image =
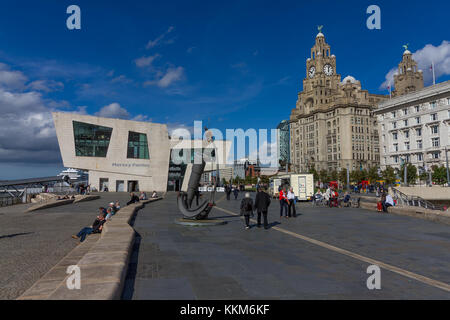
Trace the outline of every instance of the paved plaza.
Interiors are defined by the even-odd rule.
[[[74,248],[78,242],[70,237],[75,234],[83,227],[91,225],[98,213],[98,207],[105,206],[111,201],[119,200],[123,206],[129,199],[129,193],[100,193],[101,199],[40,210],[35,212],[25,213],[25,211],[31,204],[13,206],[0,208],[0,299],[15,299],[38,280]]]
[[[148,205],[137,214],[134,224],[137,235],[137,240],[131,261],[123,298],[128,299],[450,299],[450,292],[438,287],[450,285],[450,226],[405,216],[379,213],[363,209],[347,208],[325,208],[313,207],[308,203],[297,204],[300,216],[288,220],[279,218],[279,202],[273,199],[269,213],[270,229],[258,228],[245,229],[241,218],[232,214],[239,213],[240,199],[227,201],[221,198],[212,212],[211,217],[227,220],[227,225],[210,227],[188,227],[175,224],[174,219],[181,217],[176,207],[176,195],[170,192],[164,200]],[[367,267],[372,264],[365,261],[373,261],[389,267],[381,267],[381,290],[368,290],[366,280],[370,275],[366,273]],[[343,249],[349,254],[341,254]]]

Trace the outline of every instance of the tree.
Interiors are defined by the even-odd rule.
[[[261,175],[260,178],[260,183],[263,184],[269,184],[270,180],[268,176],[264,175]]]
[[[338,172],[335,170],[331,171],[331,172],[329,177],[331,181],[337,181],[338,179]]]
[[[407,169],[407,183],[410,184],[415,184],[417,179],[417,168],[413,165],[410,163],[408,163],[406,167]],[[401,167],[402,178],[404,175],[404,170],[405,164],[402,164]]]
[[[368,178],[372,184],[376,182],[379,178],[378,169],[378,167],[374,166],[369,168],[367,174]]]
[[[338,180],[339,180],[341,184],[346,185],[347,181],[347,170],[348,169],[345,168],[341,169],[341,170],[338,175]]]
[[[319,179],[319,175],[315,168],[314,167],[310,167],[309,172],[311,175],[312,173],[314,177],[314,181],[318,181]]]
[[[436,183],[437,184],[443,185],[444,184],[447,182],[447,178],[446,169],[443,165],[439,167],[435,165],[435,166],[432,167],[433,171],[432,176],[432,181]]]
[[[394,170],[391,166],[387,166],[385,170],[383,171],[382,172],[382,176],[385,181],[387,185],[391,185],[395,183],[396,179],[396,175]]]
[[[319,178],[321,182],[329,182],[328,179],[329,181],[328,176],[328,174],[326,170],[322,169],[323,170],[320,170],[319,174]]]

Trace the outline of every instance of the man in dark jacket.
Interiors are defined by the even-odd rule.
[[[76,239],[80,239],[80,243],[84,241],[87,235],[94,233],[101,233],[101,232],[103,228],[103,224],[107,221],[105,219],[104,209],[105,208],[101,207],[99,209],[100,213],[94,222],[91,227],[86,227],[80,230],[80,232],[76,235],[72,235],[72,238]]]
[[[264,223],[264,228],[268,230],[268,221],[267,216],[268,208],[271,202],[270,197],[267,193],[260,188],[258,188],[254,206],[256,211],[257,211],[257,226],[261,228],[261,214],[263,215]]]
[[[127,205],[129,205],[133,203],[139,202],[139,197],[133,193],[130,193],[131,198],[129,202],[127,202]]]
[[[230,185],[227,185],[225,189],[226,195],[227,200],[230,200],[231,190],[231,189]]]
[[[253,203],[253,199],[250,198],[250,194],[247,192],[241,202],[240,209],[240,214],[241,216],[244,215],[245,221],[246,229],[250,229],[249,220],[250,222],[250,218],[251,214],[253,216],[254,207]]]

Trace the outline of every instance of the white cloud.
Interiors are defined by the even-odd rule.
[[[135,63],[137,67],[146,67],[151,66],[151,65],[155,59],[159,58],[160,56],[157,52],[155,55],[151,56],[144,56],[135,60]]]
[[[146,48],[146,49],[150,49],[160,44],[164,38],[174,30],[174,26],[170,26],[167,31],[162,34],[155,39],[156,40],[151,40],[147,43]],[[169,40],[168,43],[173,43],[173,40]]]
[[[15,89],[23,89],[23,88],[25,84],[28,80],[27,78],[22,72],[18,71],[11,71],[10,69],[6,64],[0,63],[0,86],[4,88]]]
[[[108,105],[101,108],[95,115],[101,117],[112,118],[127,119],[131,118],[129,113],[126,109],[121,107],[119,103],[112,103]]]
[[[158,87],[165,88],[169,87],[173,83],[183,79],[184,75],[184,68],[180,66],[175,68],[170,68],[164,73],[159,75],[159,79],[157,80],[146,81],[143,86],[153,85],[157,85]]]
[[[124,75],[121,75],[116,77],[111,80],[112,83],[120,83],[124,84],[131,83],[132,81],[132,80],[128,78]]]
[[[419,69],[423,71],[423,74],[425,85],[428,85],[432,83],[432,72],[430,69],[431,64],[434,63],[434,68],[435,72],[436,80],[441,76],[450,74],[450,41],[445,40],[438,46],[433,46],[431,43],[413,53],[413,58],[417,63]],[[390,80],[393,87],[393,76],[397,71],[397,67],[393,67],[386,75],[386,79],[381,86],[381,88],[386,89]]]
[[[38,80],[31,82],[28,86],[29,88],[33,90],[46,92],[59,91],[64,89],[64,85],[62,82],[51,80]]]
[[[103,107],[97,112],[96,111],[95,116],[110,118],[115,118],[127,120],[139,121],[143,121],[150,122],[152,118],[150,118],[146,115],[139,114],[133,117],[131,117],[130,113],[118,103],[115,102]],[[79,107],[79,113],[85,114],[85,107]]]

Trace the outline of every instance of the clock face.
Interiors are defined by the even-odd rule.
[[[323,69],[324,73],[329,76],[333,74],[333,68],[330,64],[326,64]]]
[[[313,78],[315,74],[315,72],[316,70],[314,66],[311,66],[308,73],[309,77],[309,78]]]

